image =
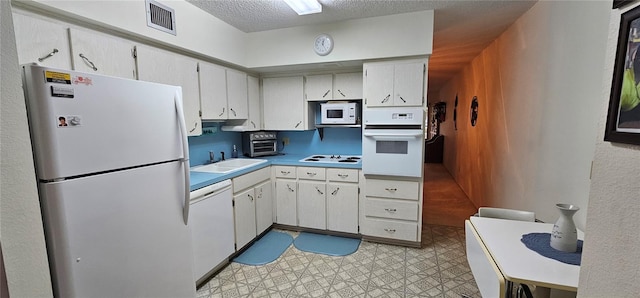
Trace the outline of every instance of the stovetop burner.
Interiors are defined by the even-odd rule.
[[[301,162],[308,162],[315,163],[313,162],[326,163],[361,163],[361,156],[351,155],[312,155],[299,160]]]

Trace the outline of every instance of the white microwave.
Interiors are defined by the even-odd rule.
[[[349,102],[331,103],[321,103],[321,124],[356,124],[358,120],[359,116],[358,105],[354,102]]]

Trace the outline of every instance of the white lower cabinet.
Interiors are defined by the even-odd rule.
[[[275,186],[276,188],[276,223],[286,225],[297,226],[297,183],[295,179],[276,178]]]
[[[327,187],[326,209],[327,215],[327,230],[351,233],[358,233],[358,193],[359,187],[357,183],[342,183],[328,182]]]
[[[360,220],[361,234],[369,236],[398,240],[416,242],[420,242],[421,224],[422,193],[421,188],[422,184],[417,181],[409,181],[385,179],[366,179],[365,184],[365,195],[362,204],[363,215]]]
[[[299,190],[298,195],[299,226],[317,229],[326,229],[326,183],[323,181],[298,180],[298,186]]]
[[[270,178],[270,168],[266,167],[232,179],[233,184],[233,188],[235,235],[236,250],[239,250],[254,239],[258,235],[271,226],[272,222],[272,194]]]

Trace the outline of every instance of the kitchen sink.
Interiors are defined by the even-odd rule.
[[[262,164],[267,162],[267,160],[261,159],[254,159],[239,158],[235,159],[230,159],[218,162],[211,164],[193,167],[192,166],[191,171],[199,172],[216,173],[224,174],[240,170],[251,167],[257,165]]]

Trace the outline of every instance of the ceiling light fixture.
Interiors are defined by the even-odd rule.
[[[295,11],[299,15],[304,15],[322,12],[322,5],[316,0],[284,0],[285,3]]]

